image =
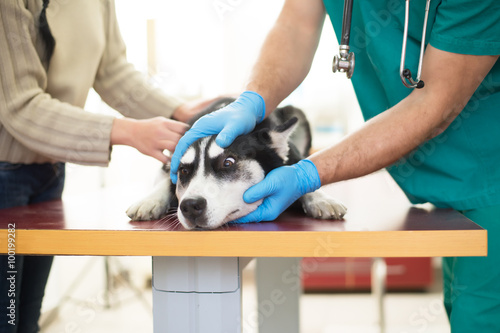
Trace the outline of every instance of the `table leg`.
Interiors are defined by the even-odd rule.
[[[299,312],[299,299],[302,291],[300,275],[300,262],[301,258],[256,258],[256,279],[257,289],[259,333],[274,333],[279,332],[298,333],[300,329]]]
[[[371,281],[372,287],[372,295],[374,295],[378,312],[378,318],[380,333],[384,333],[386,328],[385,320],[385,316],[384,299],[386,288],[387,270],[387,266],[384,258],[373,258],[372,265],[371,275],[372,275]]]
[[[241,332],[241,267],[239,258],[229,257],[153,257],[153,320],[155,333],[237,333]]]

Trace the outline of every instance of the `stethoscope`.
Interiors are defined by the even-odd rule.
[[[349,80],[352,77],[355,65],[355,56],[353,52],[350,52],[349,44],[350,36],[353,0],[345,0],[344,3],[341,42],[339,46],[339,55],[334,55],[332,68],[333,72],[344,72]],[[426,4],[419,61],[417,76],[415,80],[412,77],[411,71],[405,67],[406,48],[407,44],[410,0],[405,0],[405,18],[400,66],[400,77],[404,85],[409,88],[417,88],[419,89],[424,87],[424,82],[420,79],[421,75],[422,65],[425,46],[425,39],[427,27],[428,16],[430,5],[430,0],[426,0]]]

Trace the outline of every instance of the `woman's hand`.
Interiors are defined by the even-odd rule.
[[[216,97],[209,99],[198,99],[191,101],[186,102],[175,109],[172,118],[179,121],[187,123],[188,122],[197,115],[203,110],[216,101],[223,97]]]
[[[129,118],[118,118],[114,120],[111,135],[111,145],[125,145],[133,147],[142,153],[158,160],[163,163],[167,163],[171,159],[162,152],[165,150],[174,151],[179,140],[188,128],[188,124],[162,117],[156,117],[143,120],[137,120]]]

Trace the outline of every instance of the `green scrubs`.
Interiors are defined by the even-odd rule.
[[[500,243],[500,62],[497,62],[460,114],[442,134],[428,141],[387,169],[413,203],[430,202],[439,207],[450,207],[463,212],[467,216],[488,230],[489,253],[487,258],[444,258],[446,308],[449,312],[452,332],[469,332],[482,328],[481,332],[500,332],[500,248],[493,243]],[[399,73],[405,15],[403,0],[354,0],[350,46],[356,57],[356,64],[352,81],[364,118],[369,119],[393,106],[413,91],[403,86]],[[500,55],[500,0],[476,1],[449,1],[431,0],[426,39],[426,43],[446,52],[477,55]],[[423,25],[425,0],[412,0],[410,4],[409,28],[406,58],[406,65],[416,78]],[[343,0],[323,0],[339,41],[342,28]],[[468,80],[475,78],[463,77]]]
[[[500,332],[500,209],[500,205],[469,210],[461,212],[467,217],[488,230],[488,257],[463,257],[443,258],[444,294],[445,307],[449,317],[453,333],[470,332],[487,333]]]

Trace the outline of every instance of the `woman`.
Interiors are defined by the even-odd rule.
[[[183,122],[209,102],[189,105],[150,86],[142,75],[127,62],[125,50],[116,19],[114,0],[89,0],[53,1],[49,7],[49,0],[14,0],[0,1],[0,209],[61,198],[64,182],[64,162],[101,166],[108,166],[112,145],[128,145],[165,163],[169,158],[163,154],[164,149],[172,150],[188,126]],[[7,256],[0,256],[0,332],[39,332],[38,321],[44,291],[53,257],[16,256],[16,298],[8,297]],[[122,118],[87,112],[82,109],[90,88],[94,88],[104,101],[123,114]],[[5,313],[13,298],[16,304],[16,317],[13,323]]]

